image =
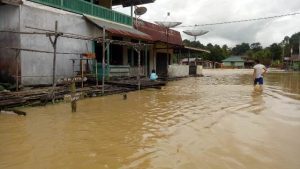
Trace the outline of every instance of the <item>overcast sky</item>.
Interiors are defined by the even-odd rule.
[[[142,5],[148,9],[147,13],[140,17],[141,19],[152,22],[157,21],[178,21],[182,22],[182,26],[189,26],[197,24],[204,24],[256,18],[287,14],[296,12],[300,13],[300,1],[298,0],[156,0],[153,4]],[[275,42],[277,43],[281,42],[285,35],[290,36],[295,33],[300,31],[300,14],[299,15],[289,16],[280,18],[265,20],[231,24],[210,26],[198,27],[174,28],[179,31],[180,31],[183,38],[193,40],[193,38],[183,34],[181,30],[201,29],[210,31],[209,33],[196,39],[205,44],[209,43],[222,45],[226,44],[231,47],[243,42],[249,43],[260,42],[265,47]],[[128,14],[130,14],[130,8],[124,8],[121,6],[117,6],[112,9]],[[167,12],[170,12],[171,16],[167,18]]]

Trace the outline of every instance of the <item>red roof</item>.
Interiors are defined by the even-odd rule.
[[[138,20],[138,21],[134,23],[134,27],[140,31],[149,35],[150,35],[153,41],[158,41],[168,43],[170,44],[182,46],[182,40],[180,32],[170,29],[169,28],[168,34],[169,38],[167,38],[167,29],[164,27],[148,22],[142,20]]]

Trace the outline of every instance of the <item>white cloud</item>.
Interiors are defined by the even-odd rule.
[[[167,18],[168,20],[179,21],[183,22],[183,26],[188,25],[203,24],[239,20],[264,17],[286,14],[289,13],[300,12],[300,5],[299,0],[248,0],[184,0],[156,0],[155,3],[143,5],[149,9],[146,14],[142,16],[142,19],[152,22],[157,21],[162,21],[166,20],[167,12],[171,12],[171,17]],[[202,29],[211,31],[208,34],[198,38],[201,42],[205,44],[209,43],[222,45],[225,43],[230,46],[244,42],[248,43],[261,42],[265,47],[275,42],[279,43],[286,35],[291,36],[292,34],[300,31],[300,15],[286,17],[280,18],[240,23],[200,27],[196,29]],[[117,7],[115,10],[130,14],[130,8]],[[185,29],[195,29],[194,27],[184,28],[177,27],[176,30],[181,31]],[[193,37],[188,37],[182,33],[183,38],[187,38],[193,41]]]

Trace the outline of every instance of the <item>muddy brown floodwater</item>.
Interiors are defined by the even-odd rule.
[[[250,70],[204,70],[206,77],[188,78],[168,83],[162,90],[150,89],[139,92],[132,92],[128,94],[127,100],[123,100],[122,95],[117,95],[78,101],[78,113],[71,113],[70,105],[63,103],[44,107],[24,108],[28,115],[24,117],[9,115],[0,115],[0,169],[118,169],[249,169],[300,169],[300,73],[288,73],[278,72],[270,73],[265,77],[266,85],[262,94],[253,92]]]

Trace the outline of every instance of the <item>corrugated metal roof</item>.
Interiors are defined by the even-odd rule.
[[[207,50],[199,48],[192,47],[186,46],[184,46],[184,49],[186,49],[194,51],[199,51],[208,53],[212,53],[208,50]]]
[[[243,60],[241,56],[231,56],[228,58],[223,60],[223,62],[245,62],[245,60]]]
[[[182,40],[180,32],[170,29],[169,28],[168,34],[168,38],[166,33],[167,29],[163,27],[156,24],[155,24],[141,20],[136,21],[134,23],[135,28],[142,32],[147,34],[150,35],[153,41],[158,41],[171,44],[176,45],[182,46]]]
[[[112,5],[123,5],[123,7],[127,7],[132,5],[133,6],[145,4],[150,3],[152,3],[156,0],[112,0]]]
[[[87,20],[91,22],[97,26],[101,28],[105,27],[105,29],[113,35],[120,36],[130,37],[131,38],[143,40],[152,41],[152,38],[148,35],[129,26],[117,23],[112,22],[98,18],[96,18],[96,17],[84,14],[84,16]]]

